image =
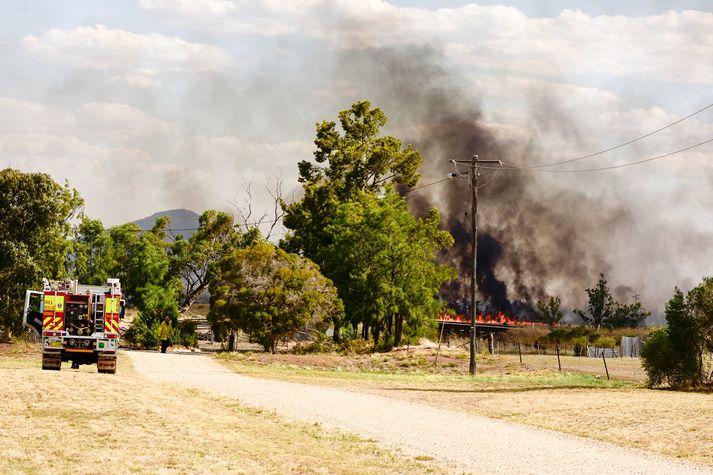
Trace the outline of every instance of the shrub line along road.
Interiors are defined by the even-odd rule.
[[[490,419],[391,398],[345,390],[243,376],[225,368],[209,356],[198,354],[126,351],[132,360],[137,372],[150,379],[173,383],[236,399],[246,406],[272,410],[290,419],[321,424],[324,428],[338,430],[373,439],[408,456],[429,456],[453,466],[458,470],[476,473],[512,473],[641,474],[713,474],[709,468],[677,460],[557,432]]]

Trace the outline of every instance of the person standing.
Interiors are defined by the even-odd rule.
[[[160,327],[159,332],[159,338],[161,341],[161,353],[166,353],[167,348],[171,345],[170,338],[171,333],[172,329],[172,325],[170,317],[166,316]]]

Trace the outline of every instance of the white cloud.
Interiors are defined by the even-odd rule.
[[[237,191],[239,182],[250,183],[259,187],[271,179],[281,178],[288,189],[297,186],[297,170],[296,163],[301,160],[310,158],[314,149],[313,143],[296,141],[275,143],[255,142],[247,141],[235,136],[213,136],[197,135],[187,140],[186,145],[187,153],[192,156],[201,158],[195,162],[195,167],[210,170],[222,170],[221,177],[229,176],[232,183],[232,192]],[[269,203],[261,203],[269,197],[262,197],[260,205],[268,205]]]
[[[73,114],[55,109],[39,103],[29,102],[10,97],[0,97],[0,133],[23,132],[31,131],[41,133],[63,133],[72,128],[73,128],[76,120]]]
[[[85,131],[90,130],[95,133],[114,135],[125,139],[133,137],[164,135],[170,133],[174,127],[166,121],[150,115],[140,110],[125,104],[111,103],[89,103],[81,106],[75,111],[80,127]]]
[[[212,14],[224,14],[237,9],[237,5],[232,0],[139,0],[139,6],[144,9],[177,9],[181,11],[189,11],[194,13],[205,12]]]
[[[76,136],[89,141],[100,138],[105,142],[108,137],[113,141],[132,142],[145,137],[155,137],[169,134],[175,131],[175,126],[163,119],[154,116],[126,104],[116,103],[98,103],[92,102],[84,104],[72,111],[65,111],[39,103],[20,100],[12,97],[0,97],[0,135],[15,133],[23,135],[30,134],[41,134],[51,136]]]
[[[307,36],[327,40],[343,49],[391,47],[410,44],[425,45],[442,45],[455,63],[470,64],[488,70],[509,71],[526,74],[568,76],[602,74],[613,76],[708,84],[713,80],[713,14],[694,11],[671,11],[645,17],[601,16],[593,17],[579,11],[565,10],[556,18],[529,18],[515,8],[472,4],[455,9],[445,8],[434,10],[396,6],[381,0],[346,1],[307,0],[300,2],[265,0],[253,2],[235,2],[220,0],[142,0],[139,7],[160,13],[169,21],[187,28],[266,36],[300,33]]]
[[[287,192],[297,185],[295,163],[312,155],[312,143],[295,141],[279,143],[254,142],[235,136],[184,135],[174,124],[128,105],[119,103],[86,103],[69,112],[44,105],[8,97],[0,97],[0,154],[2,165],[29,171],[46,172],[61,184],[67,178],[86,200],[87,214],[101,218],[109,225],[136,219],[160,209],[183,207],[200,211],[209,207],[226,208],[240,190],[240,183],[252,183],[255,191],[253,206],[257,213],[272,207],[272,199],[262,187],[269,179],[282,178]]]
[[[482,102],[486,121],[498,125],[493,130],[508,126],[514,135],[512,142],[526,144],[535,142],[541,151],[534,156],[549,157],[549,162],[581,156],[626,142],[679,120],[683,117],[657,106],[643,107],[633,105],[610,91],[572,84],[556,83],[514,76],[483,76],[474,81],[474,88],[489,92]],[[582,162],[582,165],[602,163],[608,164],[631,161],[677,150],[713,137],[713,110],[709,110],[634,144]],[[498,134],[507,133],[499,129]],[[528,134],[533,140],[527,140]]]
[[[273,16],[280,10],[286,13],[293,13],[295,8],[299,10],[301,5],[308,2],[295,2],[297,6],[290,6],[291,2],[242,2],[238,3],[228,0],[139,0],[140,8],[159,13],[172,23],[187,28],[204,28],[212,32],[218,31],[241,34],[250,34],[262,36],[277,36],[296,32],[299,28]]]
[[[64,63],[82,69],[106,71],[114,72],[113,80],[121,79],[130,84],[141,87],[153,87],[158,84],[156,77],[168,73],[216,73],[225,70],[232,61],[231,55],[221,48],[214,45],[188,42],[180,38],[164,36],[154,33],[140,34],[118,29],[110,29],[102,25],[82,26],[70,30],[50,29],[40,36],[27,36],[23,38],[23,45],[28,52],[54,61]]]
[[[163,83],[159,80],[148,76],[135,74],[127,74],[123,75],[116,75],[111,77],[108,81],[111,84],[123,83],[131,87],[139,89],[149,89],[159,87]]]

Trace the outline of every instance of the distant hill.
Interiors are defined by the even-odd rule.
[[[155,213],[150,216],[134,221],[138,225],[145,230],[152,228],[157,218],[168,215],[172,218],[169,226],[169,234],[174,236],[181,234],[186,238],[192,236],[199,224],[199,215],[192,211],[185,209],[174,209]]]

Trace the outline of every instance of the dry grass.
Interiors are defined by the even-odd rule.
[[[375,443],[348,435],[326,432],[317,426],[287,422],[276,415],[243,407],[225,398],[212,397],[195,390],[183,390],[173,386],[148,381],[133,373],[128,358],[120,356],[118,375],[99,375],[94,367],[83,366],[77,372],[65,364],[60,372],[40,371],[39,355],[26,352],[17,354],[3,347],[0,351],[0,408],[0,473],[104,473],[108,472],[171,473],[420,473],[438,472],[443,469],[433,463],[404,458],[378,448]]]
[[[617,380],[626,380],[641,383],[646,382],[646,374],[642,367],[640,358],[607,358],[606,363],[610,378]],[[602,378],[606,378],[606,370],[602,359],[571,356],[560,356],[560,363],[563,371],[591,374]],[[500,355],[498,358],[510,365],[522,368],[527,371],[548,369],[553,370],[558,369],[557,355],[540,355],[528,354],[522,356],[523,366],[519,365],[519,355]]]
[[[334,355],[218,355],[225,364],[239,372],[265,377],[347,388],[439,406],[476,414],[560,431],[685,459],[713,467],[713,395],[645,389],[639,381],[644,375],[637,359],[607,359],[610,372],[617,379],[605,381],[602,359],[562,357],[563,372],[557,371],[556,356],[523,355],[524,364],[520,366],[517,354],[494,357],[479,356],[479,375],[474,378],[467,376],[467,365],[458,364],[459,375],[453,374],[453,367],[446,367],[440,374],[431,364],[420,367],[416,364],[403,366],[410,359],[431,361],[429,349],[425,355],[383,354],[349,357]],[[464,359],[462,355],[452,354],[439,359],[439,365],[449,365],[454,360]],[[395,372],[387,368],[401,368]]]
[[[318,378],[373,381],[380,380],[396,381],[467,382],[473,382],[470,378],[463,378],[468,372],[468,353],[461,351],[443,351],[436,358],[436,350],[428,348],[417,348],[409,351],[403,350],[362,355],[314,354],[301,355],[287,354],[270,354],[259,352],[219,353],[218,358],[244,372],[266,377],[301,379],[307,382]],[[644,373],[638,359],[618,359],[606,360],[612,381],[607,381],[602,360],[572,357],[561,357],[562,372],[557,371],[557,357],[553,355],[524,355],[521,365],[517,355],[503,355],[495,356],[480,354],[477,361],[481,384],[490,383],[504,378],[511,385],[560,386],[564,385],[617,387],[634,385],[643,382]]]
[[[437,393],[415,390],[396,391],[397,396],[411,400],[436,405],[442,405],[479,415],[512,421],[592,438],[620,445],[638,448],[713,466],[713,397],[708,394],[682,393],[642,389],[543,389],[521,392],[455,392]],[[380,392],[394,394],[391,390]]]

